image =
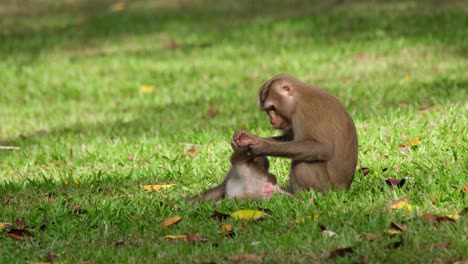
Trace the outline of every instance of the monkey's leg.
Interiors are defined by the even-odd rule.
[[[319,191],[335,187],[331,179],[327,170],[325,162],[293,162],[291,166],[290,179],[290,187],[293,194],[300,190],[307,190],[313,189]]]

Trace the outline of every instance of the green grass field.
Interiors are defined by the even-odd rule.
[[[468,4],[463,1],[219,1],[95,1],[11,0],[0,2],[0,164],[0,263],[56,262],[61,263],[221,263],[227,262],[306,263],[334,262],[341,263],[449,263],[468,260],[467,242],[468,220],[461,212],[468,206],[468,129]],[[264,81],[281,72],[290,73],[305,81],[322,87],[338,97],[353,117],[359,134],[359,168],[370,168],[370,174],[357,173],[351,189],[346,192],[304,193],[295,198],[278,196],[263,202],[225,200],[218,205],[202,202],[191,205],[185,203],[185,198],[220,183],[229,167],[230,140],[235,130],[244,129],[262,136],[276,135],[267,118],[256,106],[257,90]],[[262,221],[211,218],[214,211],[229,214],[238,210],[268,208],[272,213]],[[283,186],[288,184],[289,160],[272,158],[271,169]],[[204,239],[170,240],[165,235],[198,234]],[[160,191],[146,192],[142,185],[178,184]],[[159,225],[171,216],[181,216],[183,221],[166,228]],[[388,178],[406,180],[405,184],[392,190],[385,183]],[[401,209],[391,209],[392,202],[410,196]],[[220,232],[220,226],[232,224],[233,233]],[[424,214],[439,215],[438,220],[428,221]],[[420,144],[401,148],[416,138]],[[337,249],[350,247],[342,257]]]

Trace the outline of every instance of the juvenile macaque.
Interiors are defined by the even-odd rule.
[[[236,198],[239,200],[247,199],[252,200],[261,200],[269,198],[275,193],[279,193],[287,195],[292,195],[284,190],[277,184],[276,177],[272,174],[268,172],[269,166],[268,158],[264,156],[260,156],[256,157],[250,156],[246,153],[247,148],[234,148],[234,152],[231,157],[231,168],[227,174],[225,180],[219,185],[202,193],[188,199],[187,201],[190,203],[200,199],[207,201],[214,201],[224,195],[227,199]]]
[[[284,131],[282,136],[267,138],[262,138],[243,131],[236,132],[231,143],[234,148],[248,147],[249,154],[255,157],[271,156],[288,158],[292,159],[290,173],[290,190],[293,194],[300,190],[307,190],[348,189],[354,177],[357,162],[358,150],[358,141],[354,122],[345,109],[336,98],[320,88],[313,87],[289,75],[280,74],[265,82],[260,90],[258,104],[269,116],[272,127]]]

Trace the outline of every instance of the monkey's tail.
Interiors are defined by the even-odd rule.
[[[201,199],[205,201],[216,201],[217,199],[225,194],[225,184],[223,181],[223,183],[217,186],[203,192],[187,199],[186,201],[189,203],[193,203],[194,202]]]

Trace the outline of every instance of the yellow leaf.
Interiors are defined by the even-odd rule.
[[[406,210],[411,211],[413,211],[413,206],[411,204],[407,204],[406,206]]]
[[[407,141],[404,145],[404,146],[409,147],[414,146],[420,144],[420,140],[419,137],[415,137]]]
[[[394,229],[389,229],[388,231],[387,229],[387,233],[393,235],[401,233],[402,231]]]
[[[223,232],[228,233],[233,231],[233,226],[230,224],[224,224],[226,225],[222,225],[220,228],[220,231]]]
[[[139,89],[140,92],[143,93],[147,94],[149,93],[153,93],[155,91],[155,87],[150,85],[141,85]]]
[[[147,191],[159,191],[164,188],[168,188],[177,185],[175,184],[164,184],[166,185],[162,184],[164,185],[143,185],[143,188]]]
[[[239,220],[256,220],[265,216],[267,216],[269,215],[261,211],[253,210],[240,210],[231,214],[231,218],[232,217]]]
[[[183,219],[179,216],[172,216],[174,217],[170,217],[166,219],[161,223],[161,227],[168,227],[181,221]]]
[[[123,11],[126,7],[126,6],[125,2],[117,2],[110,6],[110,10],[113,12],[119,12]]]
[[[312,219],[312,215],[310,215],[305,217],[304,217],[298,220],[295,220],[295,223],[300,224],[298,223],[303,223],[308,219]],[[319,218],[319,214],[318,216],[317,214],[313,216],[313,221],[315,221]]]
[[[77,186],[79,183],[79,181],[75,179],[74,178],[74,182]]]
[[[445,215],[448,217],[454,220],[456,220],[460,219],[461,216],[458,214],[448,214],[450,215]]]
[[[12,223],[2,222],[0,222],[0,231],[4,229],[12,226]]]
[[[411,200],[411,197],[407,196],[388,204],[391,209],[401,209],[406,207],[407,209],[407,210],[411,211],[412,210],[412,206],[407,202]]]
[[[164,239],[169,240],[186,240],[187,238],[187,236],[185,235],[168,235],[164,236]]]
[[[410,79],[409,73],[408,75],[407,73],[404,77],[404,80],[407,81]]]
[[[68,183],[68,180],[64,180],[64,185],[68,185],[69,181]]]

